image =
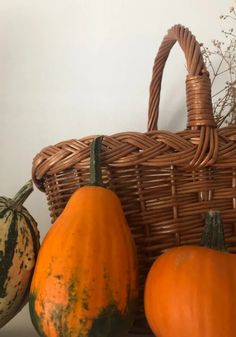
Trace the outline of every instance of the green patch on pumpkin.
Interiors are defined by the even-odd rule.
[[[63,279],[63,275],[59,274],[55,275],[54,274],[54,278],[59,279],[57,280],[62,280]]]
[[[31,293],[29,297],[29,308],[31,319],[32,322],[36,330],[41,337],[47,337],[44,332],[42,328],[41,322],[41,318],[37,313],[35,310],[36,293]]]
[[[51,315],[50,319],[52,322],[57,332],[57,336],[60,337],[70,337],[72,336],[72,332],[68,326],[67,323],[67,319],[70,313],[73,312],[75,303],[77,302],[76,286],[77,282],[75,278],[72,278],[72,279],[69,284],[68,289],[68,303],[66,307],[60,304],[55,304],[53,309],[51,311]]]
[[[132,300],[134,301],[129,301],[126,311],[122,313],[117,308],[117,304],[113,303],[109,305],[101,311],[97,318],[93,322],[91,327],[88,333],[87,337],[123,337],[124,333],[128,331],[132,324],[133,323],[136,305],[136,301]]]
[[[89,301],[90,297],[89,293],[87,289],[84,289],[82,294],[81,303],[83,309],[87,311],[89,310]]]
[[[62,305],[58,304],[56,304],[51,312],[51,314],[50,319],[54,326],[57,332],[57,336],[60,337],[71,337],[72,333],[68,327],[66,323],[66,319],[64,315],[65,313],[66,315],[66,310]]]
[[[50,320],[54,326],[58,337],[72,337],[72,331],[68,328],[67,323],[67,317],[72,311],[73,313],[74,305],[77,301],[76,286],[76,280],[74,277],[69,284],[68,289],[68,303],[66,307],[60,304],[55,304],[52,308],[50,314]],[[42,328],[41,320],[45,318],[39,316],[35,310],[36,293],[32,293],[29,297],[29,308],[32,322],[36,330],[41,337],[47,337],[44,332]],[[59,274],[54,276],[59,279],[60,279],[64,276]]]
[[[57,333],[57,337],[70,337],[74,336],[79,337],[124,337],[124,335],[130,328],[133,322],[137,304],[137,300],[133,299],[130,299],[124,312],[119,311],[116,303],[112,302],[105,308],[101,310],[97,317],[91,321],[91,326],[88,332],[88,321],[91,318],[85,317],[80,317],[78,320],[79,323],[77,327],[70,329],[67,324],[68,315],[73,312],[75,303],[79,300],[76,295],[76,288],[77,280],[73,277],[67,289],[68,289],[68,296],[69,300],[67,306],[65,307],[60,304],[55,304],[52,309],[50,315],[50,320],[53,324]],[[31,318],[34,326],[41,337],[47,337],[42,329],[41,320],[43,317],[38,316],[34,309],[36,294],[31,294],[29,300]],[[85,310],[87,309],[89,297],[85,291],[83,298],[83,305]]]

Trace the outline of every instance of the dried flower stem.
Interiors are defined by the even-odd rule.
[[[217,40],[213,40],[213,51],[203,45],[202,46],[202,51],[205,62],[212,79],[211,83],[212,89],[213,108],[216,121],[218,126],[236,124],[236,34],[234,34],[234,28],[230,27],[225,30],[221,30],[224,36],[224,42]],[[236,20],[236,12],[234,6],[229,7],[229,14],[221,15],[220,19],[225,21],[226,24],[232,25]],[[226,46],[226,39],[228,43]]]

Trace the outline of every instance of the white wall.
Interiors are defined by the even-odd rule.
[[[0,175],[1,179],[0,195],[12,196],[31,176],[31,165],[33,157],[44,147],[66,139],[77,138],[91,134],[110,134],[129,130],[146,131],[147,115],[148,91],[154,57],[159,46],[168,28],[177,23],[188,26],[199,41],[209,45],[212,38],[222,37],[219,16],[227,11],[232,2],[225,0],[172,0],[166,1],[152,0],[0,0],[0,114],[1,118],[0,139]],[[159,128],[166,129],[179,130],[185,127],[185,63],[183,54],[175,47],[167,64],[163,87]],[[36,189],[25,204],[37,221],[43,238],[50,225],[45,195]],[[16,336],[18,327],[24,320],[25,330],[24,336],[35,336],[29,321],[26,309],[3,330],[1,336],[11,337]]]

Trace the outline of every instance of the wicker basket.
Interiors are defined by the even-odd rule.
[[[140,304],[132,333],[148,333],[143,308],[143,289],[146,275],[155,258],[170,247],[186,244],[198,244],[200,239],[205,211],[214,208],[221,211],[225,227],[226,246],[230,252],[236,252],[236,130],[233,126],[217,130],[212,111],[210,79],[201,54],[199,45],[188,29],[180,25],[176,25],[169,30],[161,45],[155,61],[150,89],[150,98],[147,133],[126,132],[104,137],[102,150],[103,178],[119,196],[136,243],[138,252],[140,276]],[[60,214],[73,191],[88,180],[90,145],[95,136],[89,136],[79,140],[64,141],[56,145],[45,148],[33,159],[33,179],[38,188],[46,192],[52,221]],[[184,52],[187,64],[188,75],[186,81],[187,107],[187,129],[181,132],[157,131],[157,125],[162,73],[170,51],[177,40]]]

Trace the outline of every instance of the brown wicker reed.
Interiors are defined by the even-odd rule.
[[[102,152],[103,178],[111,188],[119,195],[137,246],[140,276],[140,304],[132,333],[148,333],[143,310],[143,291],[146,275],[152,263],[162,252],[171,247],[186,244],[199,244],[205,211],[211,209],[219,209],[222,213],[225,229],[226,244],[229,251],[236,253],[236,127],[217,128],[213,116],[211,98],[211,83],[200,50],[199,44],[188,29],[180,25],[176,25],[169,30],[161,45],[155,61],[150,89],[150,96],[148,120],[148,133],[126,132],[104,137]],[[34,181],[39,189],[46,192],[50,213],[53,221],[60,214],[72,192],[89,179],[89,170],[90,143],[95,136],[89,136],[82,139],[65,141],[43,149],[34,159],[32,172]],[[184,52],[188,73],[186,81],[187,109],[187,128],[181,132],[158,131],[157,126],[162,75],[166,60],[172,47],[177,40]]]

